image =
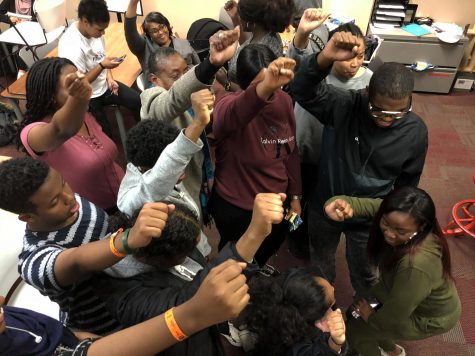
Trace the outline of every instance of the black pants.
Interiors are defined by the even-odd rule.
[[[140,95],[136,90],[134,90],[120,82],[117,82],[119,86],[118,95],[116,95],[108,88],[105,93],[100,96],[95,98],[91,98],[89,105],[91,111],[94,115],[97,121],[101,126],[104,132],[110,137],[112,137],[112,130],[104,110],[104,106],[111,105],[119,105],[125,107],[131,111],[134,117],[136,122],[140,122],[140,110],[141,106]]]
[[[318,167],[317,165],[301,163],[302,194],[301,202],[303,223],[300,227],[289,235],[288,243],[290,248],[295,247],[295,249],[300,250],[309,251],[308,224],[308,202],[311,198],[317,184],[318,179]]]
[[[229,241],[237,242],[247,229],[251,221],[252,216],[252,212],[235,206],[228,202],[217,194],[214,189],[211,204],[211,211],[221,238],[217,249],[221,250]],[[265,239],[255,255],[255,259],[260,266],[265,265],[268,259],[274,255],[279,249],[285,238],[288,228],[288,223],[284,220],[281,224],[273,225],[271,234]]]

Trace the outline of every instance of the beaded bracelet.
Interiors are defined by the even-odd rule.
[[[174,307],[165,312],[165,321],[169,330],[174,338],[178,341],[182,341],[187,338],[187,337],[177,324],[174,316],[173,311]]]
[[[115,232],[116,233],[111,234],[109,241],[109,246],[111,251],[114,255],[115,256],[121,258],[125,257],[126,255],[117,250],[117,249],[115,246],[115,240],[118,234],[121,233],[122,233],[123,229],[121,228]]]

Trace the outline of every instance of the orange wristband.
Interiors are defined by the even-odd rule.
[[[170,308],[165,314],[165,321],[172,335],[176,340],[181,341],[187,338],[187,337],[180,328],[176,322],[173,312],[174,308]]]
[[[121,233],[122,233],[123,229],[121,228],[114,233],[110,235],[109,246],[112,253],[117,257],[122,258],[126,256],[126,255],[127,254],[119,252],[115,246],[115,240],[118,234]]]

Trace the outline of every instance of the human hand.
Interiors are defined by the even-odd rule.
[[[209,56],[209,60],[211,64],[217,67],[220,67],[230,60],[233,56],[235,52],[237,47],[240,34],[240,27],[236,25],[235,29],[226,31],[219,31],[211,36],[209,40],[210,47]]]
[[[117,82],[112,78],[108,78],[108,87],[112,92],[114,95],[118,96],[119,86]]]
[[[80,100],[89,101],[92,94],[92,88],[89,82],[84,74],[78,71],[74,72],[76,73],[71,73],[66,76],[65,81],[65,85],[67,92],[69,96]]]
[[[290,203],[290,210],[294,212],[300,216],[302,215],[301,203],[299,199],[292,199]]]
[[[101,63],[104,68],[108,69],[112,69],[117,67],[123,62],[121,61],[116,61],[116,57],[105,57],[102,61]]]
[[[295,60],[288,58],[283,57],[279,57],[279,58],[270,63],[268,67],[265,69],[264,78],[262,82],[263,89],[266,94],[271,93],[280,88],[284,85],[290,82],[294,77],[294,69],[296,64]]]
[[[321,60],[325,61],[323,67],[327,66],[335,61],[343,61],[351,59],[358,55],[360,50],[361,42],[358,38],[349,32],[336,32],[328,42],[325,47],[317,58],[317,60]]]
[[[142,208],[138,216],[134,225],[129,232],[128,239],[128,244],[131,249],[147,246],[153,238],[159,238],[166,224],[169,215],[175,210],[175,206],[159,202],[154,202],[152,203],[146,203]]]
[[[12,24],[16,24],[22,21],[19,18],[15,17],[11,16],[13,17],[9,17],[9,19],[11,23]]]
[[[202,283],[195,295],[191,298],[190,303],[196,311],[196,319],[203,323],[204,328],[205,327],[236,318],[248,303],[250,297],[248,293],[248,286],[246,283],[246,278],[242,273],[246,266],[246,263],[239,263],[234,260],[227,260],[211,270]]]
[[[213,108],[215,100],[214,94],[208,89],[202,89],[202,90],[192,93],[191,96],[192,107],[195,113],[195,117],[194,121],[196,120],[202,126],[206,126],[210,121],[210,112],[209,110]]]
[[[330,335],[331,339],[333,340],[335,344],[341,345],[345,343],[346,338],[345,333],[346,329],[345,324],[341,310],[337,308],[337,310],[328,312],[326,320]]]
[[[284,216],[283,202],[284,202],[287,196],[283,193],[258,193],[255,198],[251,222],[248,229],[248,232],[252,232],[252,234],[260,238],[265,239],[271,232],[272,228],[272,224],[277,224],[281,222]]]
[[[129,5],[135,6],[135,8],[140,0],[130,0],[129,3]]]
[[[342,199],[336,199],[330,203],[325,206],[325,212],[328,217],[333,220],[341,222],[345,220],[345,219],[349,219],[353,217],[353,210],[351,204],[346,201]]]
[[[227,13],[230,17],[232,19],[238,17],[237,4],[238,3],[234,0],[230,0],[225,3],[224,8]]]
[[[371,306],[366,299],[361,299],[361,300],[355,303],[354,302],[353,308],[360,316],[365,322],[367,322],[371,314],[375,312],[373,308]]]
[[[307,35],[314,30],[319,27],[320,27],[323,22],[328,18],[330,14],[326,13],[323,9],[319,8],[307,8],[304,12],[300,21],[297,31]]]

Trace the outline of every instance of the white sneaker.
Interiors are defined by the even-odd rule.
[[[401,346],[397,344],[396,343],[396,347],[400,348],[401,352],[400,352],[399,356],[406,356],[406,354],[405,349]],[[381,356],[388,356],[390,355],[386,352],[380,347],[379,347],[381,354]]]

